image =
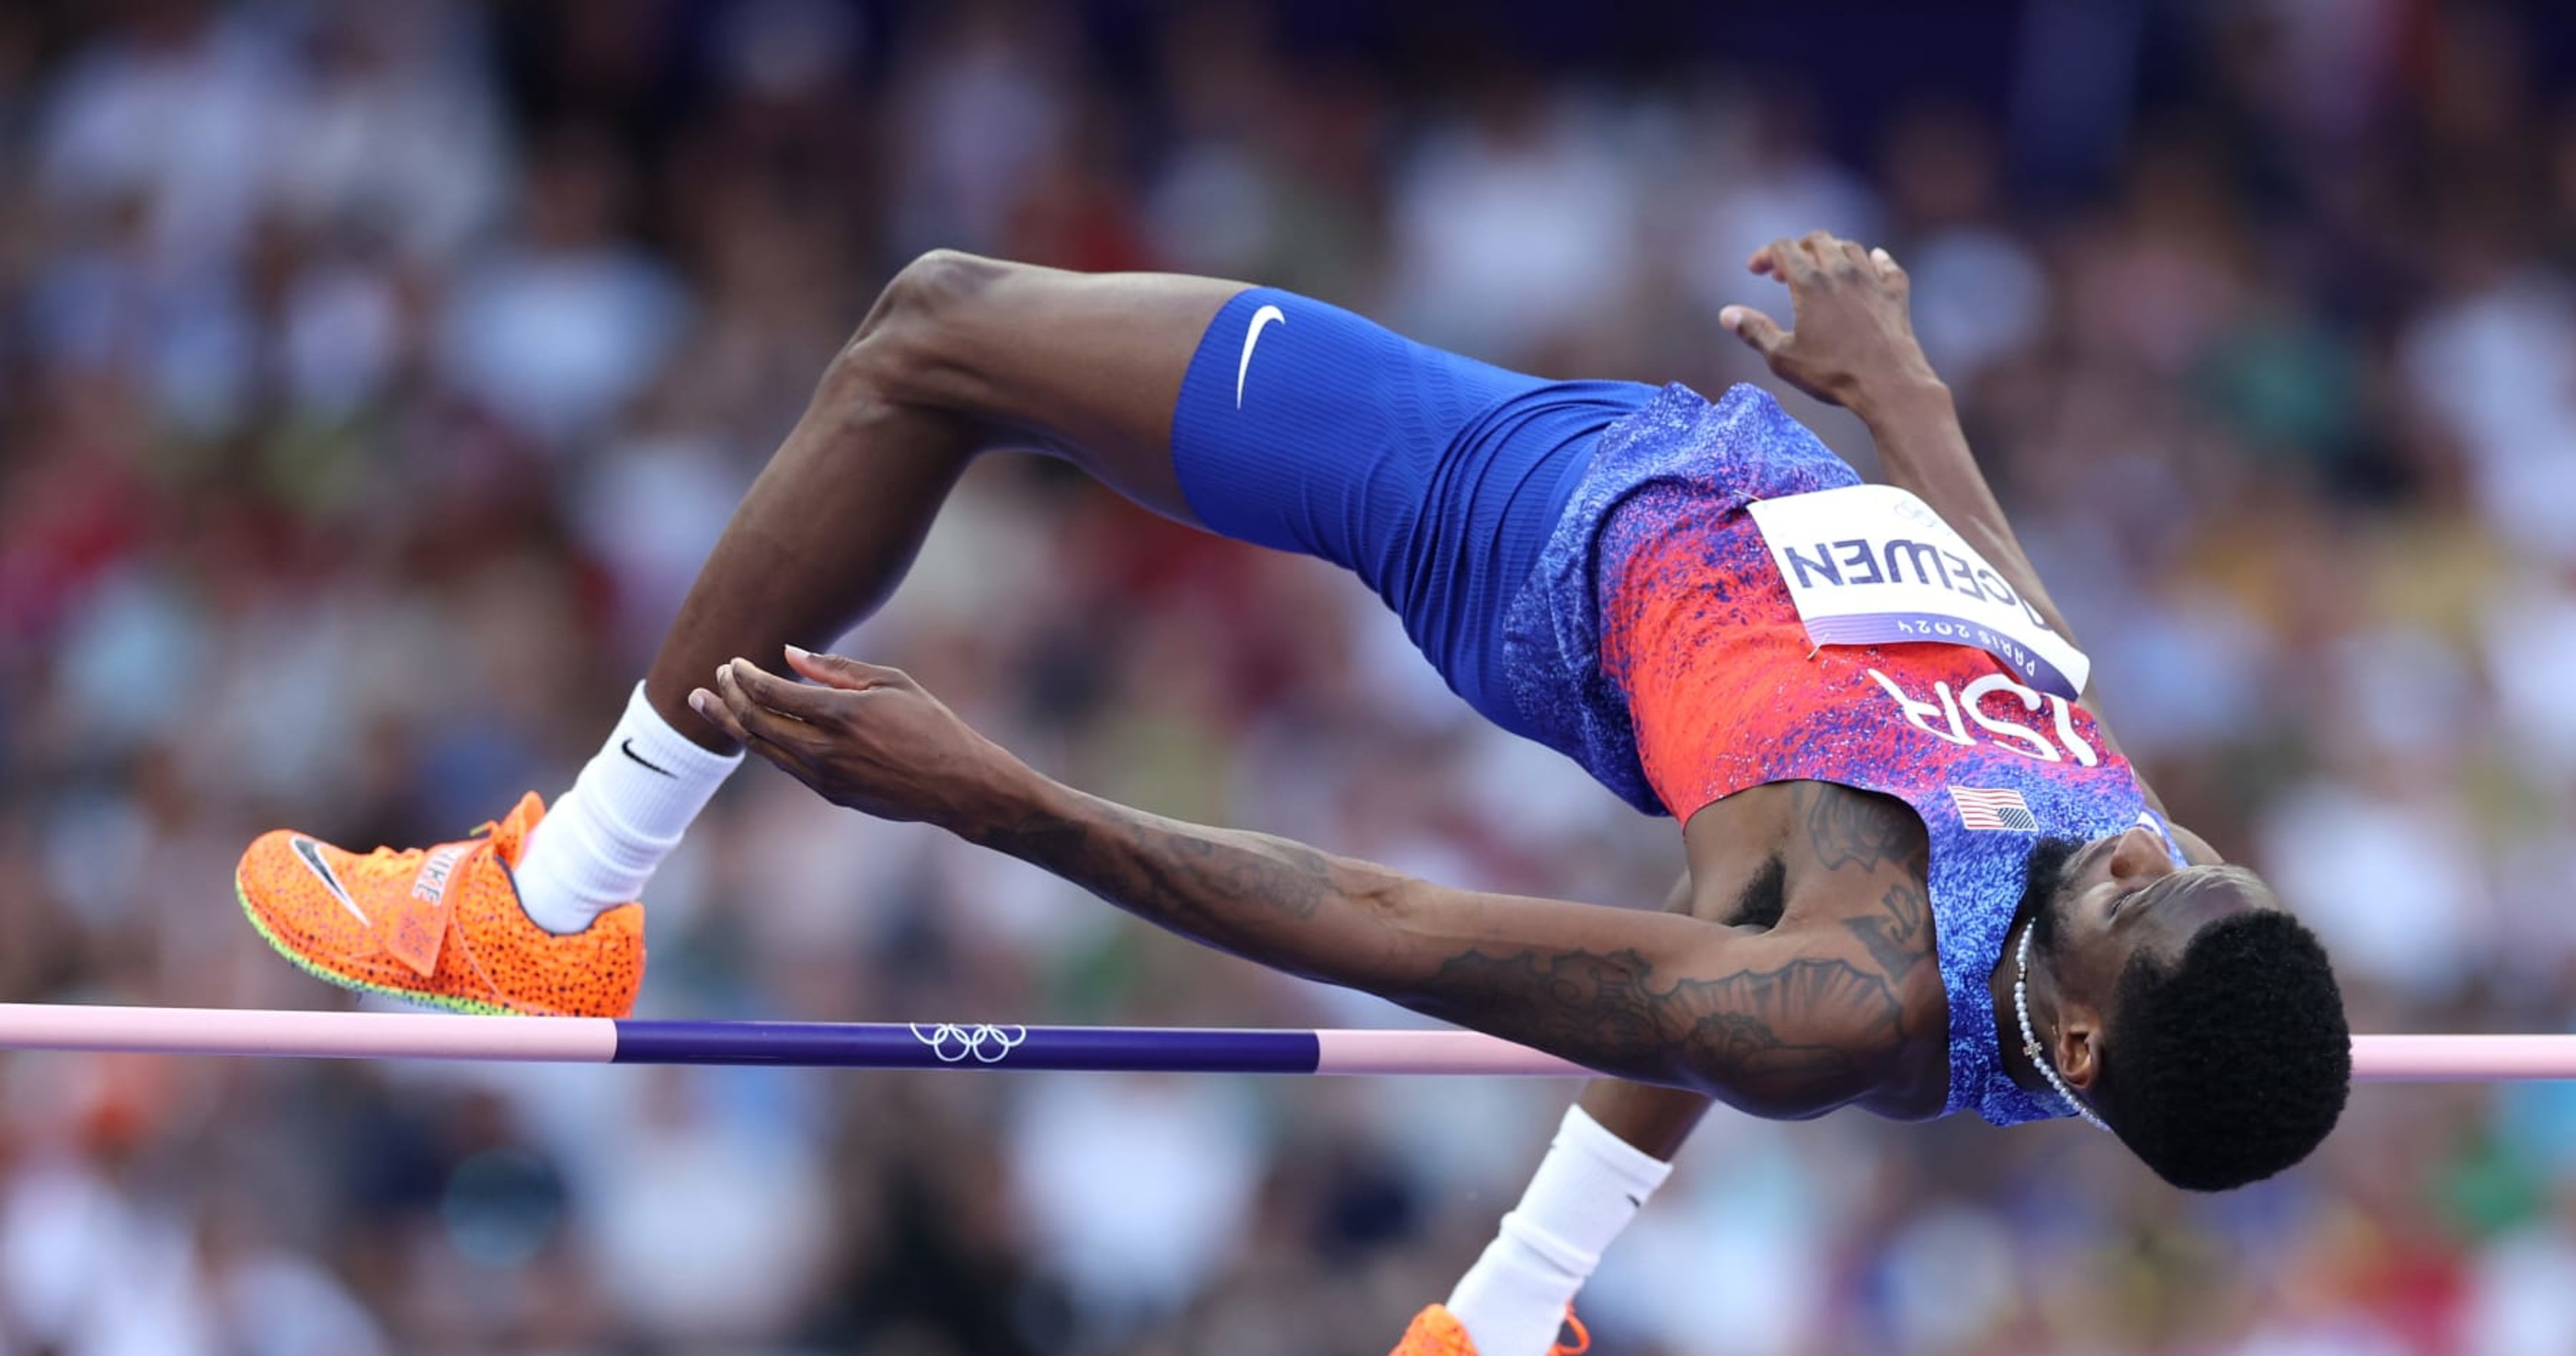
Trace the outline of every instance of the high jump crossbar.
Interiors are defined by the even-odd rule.
[[[0,1003],[0,1049],[271,1057],[924,1069],[979,1069],[1408,1076],[1456,1075],[1578,1077],[1592,1073],[1578,1064],[1490,1036],[1461,1030],[1132,1028],[970,1023],[798,1023],[175,1008]],[[2354,1077],[2368,1082],[2462,1082],[2576,1079],[2576,1035],[2363,1035],[2353,1038]]]

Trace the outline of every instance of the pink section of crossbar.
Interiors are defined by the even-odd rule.
[[[148,1051],[210,1055],[434,1059],[606,1063],[614,1057],[617,1039],[615,1023],[609,1019],[560,1017],[492,1017],[431,1014],[276,1011],[25,1004],[0,1004],[0,1048],[108,1051]]]
[[[1578,1064],[1475,1032],[1432,1030],[1319,1030],[1317,1074],[1376,1075],[1472,1075],[1583,1076],[1591,1072]]]
[[[2358,1081],[2405,1082],[2513,1081],[2576,1079],[2576,1035],[2507,1034],[2503,1035],[2367,1035],[2354,1037],[2355,1076]]]

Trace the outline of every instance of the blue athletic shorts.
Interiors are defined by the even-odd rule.
[[[1603,429],[1648,403],[1658,388],[1626,382],[1550,382],[1417,344],[1345,310],[1282,291],[1255,288],[1233,298],[1218,314],[1196,348],[1174,416],[1172,454],[1180,488],[1203,525],[1230,538],[1327,559],[1354,571],[1397,613],[1414,643],[1472,707],[1507,730],[1536,737],[1500,668],[1504,617],[1557,523]]]

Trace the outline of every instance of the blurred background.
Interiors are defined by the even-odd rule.
[[[2265,872],[2330,941],[2362,1030],[2565,1030],[2576,999],[2576,144],[2576,18],[2562,7],[2377,0],[1821,4],[710,0],[367,4],[64,0],[0,6],[0,999],[301,1007],[344,1001],[266,952],[229,898],[236,851],[280,822],[359,845],[458,837],[530,787],[559,791],[605,731],[729,509],[887,275],[934,245],[1083,268],[1201,270],[1294,287],[1484,358],[1553,375],[1724,384],[1763,375],[1713,323],[1723,302],[1784,303],[1742,263],[1765,239],[1821,226],[1886,244],[1914,271],[1918,325],[2036,559],[2105,674],[2109,713],[2180,819]],[[686,1352],[933,1356],[1376,1353],[1467,1264],[1519,1190],[1572,1085],[353,1066],[23,1056],[0,1062],[0,1351],[82,1356]],[[2173,1193],[2082,1128],[1711,1120],[1583,1301],[1604,1356],[1838,1353],[2562,1353],[2576,1349],[2576,1088],[2360,1090],[2338,1136],[2284,1179],[2217,1199]],[[910,669],[1005,743],[1054,773],[1152,808],[1288,833],[1460,884],[1652,906],[1680,865],[1676,832],[1469,718],[1363,589],[1311,563],[1192,537],[1034,458],[993,458],[969,478],[897,603],[849,645]],[[760,765],[737,777],[651,890],[650,1016],[1341,1024],[1405,1016],[1174,942],[1000,858],[833,810]],[[1838,451],[1870,464],[1858,425],[1800,402]]]

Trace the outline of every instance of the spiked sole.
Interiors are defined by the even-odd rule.
[[[341,988],[380,995],[416,1004],[464,1014],[495,1016],[521,1015],[515,1010],[501,1005],[470,999],[437,995],[398,989],[338,973],[309,959],[286,944],[269,926],[248,898],[246,887],[237,872],[236,879],[236,897],[250,923],[275,951],[298,968],[319,979]]]

